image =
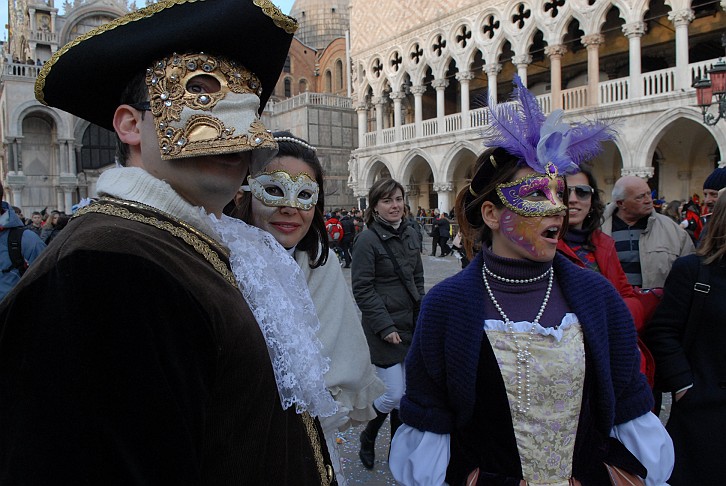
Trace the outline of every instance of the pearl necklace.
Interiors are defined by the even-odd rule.
[[[513,284],[524,284],[533,283],[543,279],[549,275],[552,270],[551,266],[549,269],[539,276],[527,279],[512,279],[501,276],[492,272],[484,263],[483,268],[484,272],[491,277],[502,282]]]
[[[487,278],[487,274],[497,277],[483,264],[482,271],[482,275],[486,290],[492,302],[504,321],[512,338],[516,353],[517,399],[514,409],[517,413],[525,414],[529,411],[531,404],[530,362],[532,356],[529,350],[536,328],[549,300],[553,283],[554,272],[551,268],[541,276],[520,281],[513,281],[516,283],[528,283],[542,279],[545,275],[549,274],[548,284],[543,301],[528,333],[524,348],[520,347],[517,335],[514,331],[513,324],[496,299],[492,291]],[[508,279],[511,284],[513,279],[509,279]],[[508,282],[501,277],[502,281]]]

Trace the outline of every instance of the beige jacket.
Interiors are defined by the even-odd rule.
[[[679,257],[694,253],[695,248],[690,237],[687,232],[668,217],[653,211],[649,217],[646,228],[640,236],[639,245],[639,253],[643,283],[642,288],[648,288],[663,287],[667,276],[675,260]],[[605,208],[604,219],[601,229],[607,235],[612,236],[612,217],[618,208],[615,204],[611,203]]]

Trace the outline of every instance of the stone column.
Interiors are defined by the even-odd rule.
[[[23,182],[17,181],[9,182],[8,185],[11,190],[12,200],[9,204],[22,208],[23,205],[22,200],[22,192],[25,186]]]
[[[36,9],[34,8],[28,8],[28,11],[30,23],[30,28],[31,32],[35,31],[37,29],[36,22]]]
[[[646,26],[644,22],[635,22],[622,25],[622,29],[629,42],[629,90],[628,99],[639,99],[642,95],[641,62],[641,38],[645,33]]]
[[[503,67],[498,63],[496,64],[488,64],[483,67],[483,71],[487,74],[487,78],[488,100],[493,100],[496,104],[497,100],[497,76]]]
[[[402,112],[401,108],[402,104],[402,101],[405,97],[405,93],[401,91],[396,91],[390,93],[389,97],[393,100],[394,108],[394,118],[395,140],[399,141],[401,140]]]
[[[52,13],[51,11],[51,21],[50,26],[51,32],[55,34],[56,32],[56,19],[57,13],[53,11]]]
[[[414,96],[414,109],[415,125],[416,137],[422,137],[422,96],[426,90],[426,85],[415,85],[411,87],[411,91]]]
[[[470,71],[464,71],[456,73],[456,79],[460,82],[461,96],[461,106],[462,128],[465,129],[470,128],[470,119],[469,114],[470,108],[469,85],[470,81],[474,78],[474,73]]]
[[[522,81],[523,85],[527,88],[527,78],[528,66],[532,61],[532,55],[517,55],[512,58],[512,63],[517,67],[517,73]]]
[[[681,181],[681,199],[689,200],[690,196],[690,189],[691,171],[678,171],[677,176],[679,181]]]
[[[604,44],[604,36],[600,34],[592,34],[582,38],[582,44],[586,46],[588,57],[588,106],[597,106],[599,102],[599,45]]]
[[[380,133],[383,129],[383,119],[384,109],[383,111],[385,101],[384,97],[380,96],[381,97],[374,97],[372,101],[375,107],[376,121],[376,131],[380,134],[377,136],[381,137]],[[380,141],[377,142],[380,143]]]
[[[438,195],[438,207],[441,212],[449,212],[451,207],[452,202],[451,197],[453,189],[453,183],[449,182],[445,182],[441,183],[433,183],[433,189]]]
[[[561,109],[562,107],[562,97],[561,92],[562,88],[561,83],[561,58],[567,51],[566,46],[562,45],[545,46],[545,54],[550,58],[551,68],[550,66],[551,80],[551,104],[552,110]]]
[[[367,128],[367,116],[368,110],[366,102],[362,102],[357,105],[355,109],[357,113],[358,117],[358,147],[361,148],[366,147],[365,136]]]
[[[63,191],[64,199],[64,209],[61,210],[67,214],[71,214],[73,202],[72,201],[73,192],[74,192],[77,186],[75,185],[67,185],[65,184],[61,186]]]
[[[445,88],[448,86],[449,82],[447,79],[436,79],[432,81],[432,85],[436,90],[437,108],[438,134],[444,133],[445,129],[444,123],[445,111]]]
[[[675,90],[687,90],[691,86],[689,69],[688,40],[688,27],[695,17],[693,10],[689,9],[685,9],[674,12],[669,12],[668,18],[674,24],[675,28],[676,56],[676,71]]]
[[[22,154],[22,138],[18,137],[14,141],[15,168],[16,174],[23,175]]]

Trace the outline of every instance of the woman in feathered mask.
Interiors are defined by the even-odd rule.
[[[567,193],[564,175],[578,170],[579,163],[597,154],[603,141],[613,138],[612,129],[601,122],[571,126],[563,122],[561,110],[545,117],[534,98],[515,77],[514,102],[493,107],[491,128],[484,138],[488,148],[478,159],[474,179],[458,196],[456,210],[467,247],[479,241],[483,248],[464,271],[435,286],[424,299],[406,366],[407,384],[401,407],[402,426],[394,439],[390,462],[395,478],[404,485],[573,485],[610,485],[609,473],[645,478],[648,485],[662,484],[669,477],[673,462],[672,444],[659,419],[650,412],[654,399],[640,368],[634,326],[629,311],[611,285],[599,275],[578,268],[556,252],[558,237],[567,229]]]

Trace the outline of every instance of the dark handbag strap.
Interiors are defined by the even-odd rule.
[[[410,297],[414,304],[418,304],[420,300],[420,295],[415,296],[411,291],[404,276],[401,268],[395,256],[389,246],[386,240],[383,239],[380,234],[374,227],[369,228],[375,233],[380,240],[387,254],[391,260],[394,267],[394,270]]]
[[[683,346],[686,351],[689,349],[700,323],[702,312],[706,304],[706,298],[712,288],[709,284],[710,271],[709,266],[704,263],[704,257],[700,257],[699,262],[699,268],[698,275],[694,284],[692,301],[687,325],[684,336],[684,344]]]

